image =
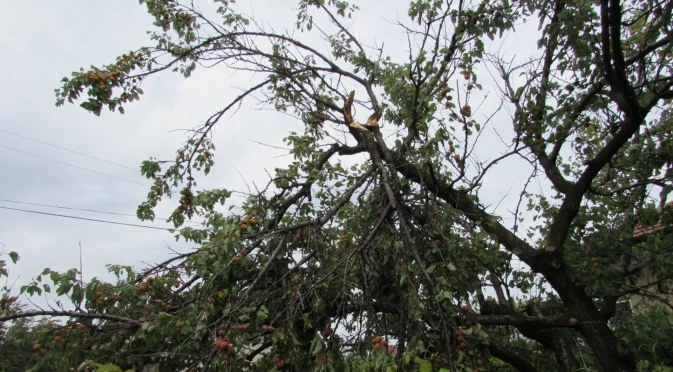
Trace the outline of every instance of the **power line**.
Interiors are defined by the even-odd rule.
[[[20,204],[36,206],[53,208],[64,209],[68,210],[89,212],[106,214],[130,217],[137,217],[136,215],[120,213],[103,211],[97,210],[76,208],[70,207],[60,206],[54,205],[25,202],[18,201],[5,199],[0,199],[0,202],[4,202]],[[200,224],[203,222],[193,221],[185,221],[187,223],[196,224]],[[164,218],[155,217],[155,219],[159,220],[168,221]]]
[[[137,168],[130,167],[110,161],[89,155],[76,151],[66,148],[50,143],[39,140],[22,135],[15,133],[2,129],[0,129],[0,133],[1,132],[15,136],[32,141],[54,147],[61,150],[66,151],[103,162],[131,170],[137,171]]]
[[[82,220],[96,222],[127,226],[134,227],[153,229],[169,231],[173,232],[176,230],[174,229],[157,227],[153,226],[142,225],[126,223],[110,221],[94,219],[82,217],[64,215],[44,212],[28,210],[23,209],[6,207],[0,206],[0,209],[4,209],[9,210],[18,211],[37,214],[66,218]]]
[[[28,155],[54,162],[64,165],[83,170],[101,175],[108,177],[113,178],[131,183],[142,186],[146,187],[150,187],[150,185],[144,184],[137,182],[124,178],[100,172],[86,168],[64,162],[49,158],[34,154],[30,153],[3,145],[0,144],[0,147]]]

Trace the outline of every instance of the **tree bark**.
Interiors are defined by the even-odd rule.
[[[494,345],[488,345],[488,349],[491,356],[495,357],[501,360],[522,372],[538,372],[534,365],[527,360],[517,355],[513,352],[504,349]]]
[[[395,159],[397,170],[409,180],[423,186],[453,207],[459,209],[470,219],[481,224],[485,231],[495,235],[500,243],[508,250],[514,253],[531,268],[545,277],[558,294],[571,315],[580,321],[580,330],[602,366],[603,370],[611,372],[627,372],[635,370],[635,362],[630,352],[620,340],[612,332],[594,304],[584,291],[574,283],[568,275],[565,268],[544,255],[545,252],[537,251],[496,220],[473,201],[448,185],[440,182],[436,182],[427,172],[423,172],[416,166],[397,157]]]

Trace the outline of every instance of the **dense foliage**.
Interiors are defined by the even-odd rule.
[[[152,45],[123,55],[108,65],[74,72],[57,92],[57,105],[73,101],[99,116],[104,109],[120,112],[143,93],[140,85],[153,75],[170,69],[188,77],[197,67],[219,65],[256,74],[246,91],[207,118],[169,161],[144,161],[141,172],[155,182],[138,211],[139,219],[152,220],[157,203],[172,196],[180,199],[170,219],[180,237],[201,247],[140,272],[128,267],[110,266],[119,282],[81,281],[76,269],[63,273],[46,270],[20,292],[32,296],[49,290],[72,301],[61,310],[11,313],[0,320],[64,315],[68,320],[52,330],[44,350],[44,361],[53,354],[72,367],[95,360],[98,371],[152,366],[160,370],[279,370],[564,371],[583,370],[628,371],[670,364],[669,340],[643,351],[638,325],[671,324],[667,315],[635,318],[616,330],[610,325],[620,302],[636,294],[666,309],[673,271],[673,208],[664,208],[673,180],[673,58],[673,0],[552,0],[412,1],[399,28],[407,33],[408,60],[391,59],[385,47],[371,47],[351,33],[347,23],[358,7],[338,0],[299,0],[296,30],[279,33],[239,11],[234,1],[215,1],[216,9],[208,13],[189,1],[141,0],[155,19]],[[294,160],[285,168],[276,170],[266,187],[249,195],[244,203],[224,209],[232,190],[196,188],[197,178],[208,174],[216,158],[210,132],[244,101],[252,98],[303,123],[303,132],[289,132],[285,139]],[[504,164],[516,164],[526,181],[512,219],[483,202],[485,185],[503,182],[489,175]],[[539,55],[517,64],[486,51],[485,42],[513,35],[521,23],[539,23]],[[480,105],[489,76],[494,78],[500,106]],[[489,161],[478,154],[490,132],[487,147],[500,152]],[[207,221],[201,228],[184,227],[185,220],[197,217]],[[634,229],[658,225],[647,234],[634,234]],[[329,41],[313,43],[305,36],[315,34]],[[510,112],[492,125],[499,108]]]

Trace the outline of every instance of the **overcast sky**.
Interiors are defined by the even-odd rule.
[[[127,106],[125,115],[106,112],[99,118],[74,105],[54,107],[54,92],[61,78],[80,68],[113,62],[116,56],[147,44],[152,21],[138,1],[72,0],[34,0],[30,1],[4,1],[0,19],[0,54],[3,73],[0,80],[0,199],[129,214],[133,215],[148,191],[147,182],[138,172],[140,162],[152,156],[169,159],[187,137],[176,129],[193,128],[240,93],[240,89],[249,85],[254,77],[222,68],[196,71],[190,80],[169,72],[150,78],[143,86],[145,94],[140,101]],[[183,252],[191,249],[191,245],[175,241],[168,231],[122,226],[0,209],[0,240],[8,251],[16,251],[23,257],[18,265],[10,267],[12,279],[17,279],[16,290],[46,266],[60,271],[80,266],[78,241],[82,243],[82,257],[85,279],[105,275],[105,263],[140,265],[144,262],[157,262],[167,258],[171,249]],[[245,190],[245,183],[238,171],[250,182],[266,183],[265,168],[270,172],[289,160],[282,151],[259,145],[250,140],[282,146],[281,138],[291,130],[301,130],[301,124],[286,117],[253,110],[249,104],[235,115],[221,122],[216,131],[216,170],[200,184],[206,187],[222,187]],[[360,1],[361,10],[353,21],[352,30],[370,45],[385,43],[389,54],[403,58],[406,52],[404,33],[391,22],[406,18],[408,0],[382,1]],[[506,162],[493,171],[485,182],[483,200],[494,205],[507,193],[511,193],[498,210],[503,215],[513,207],[527,174],[514,162]],[[296,1],[251,0],[249,7],[257,19],[272,20],[277,30],[294,27]],[[129,217],[50,208],[0,201],[0,206],[158,227],[170,227],[160,221],[148,223]],[[508,39],[503,49],[520,58],[535,52],[535,32],[522,32],[516,40]],[[483,139],[478,155],[481,161],[499,154],[503,147],[492,132]],[[132,168],[116,166],[23,138],[10,133],[45,142]],[[510,123],[503,111],[494,124],[505,126],[498,131],[506,131]],[[167,217],[173,204],[160,207],[158,216]],[[62,162],[106,174],[110,177],[66,165]]]

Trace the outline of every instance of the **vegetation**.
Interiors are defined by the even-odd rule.
[[[408,34],[408,60],[391,59],[385,47],[370,47],[348,30],[356,5],[336,0],[299,0],[295,31],[279,33],[241,12],[234,1],[219,0],[212,14],[185,0],[140,0],[154,18],[153,45],[124,54],[109,65],[74,72],[57,92],[57,104],[81,102],[83,108],[99,116],[104,109],[121,112],[142,94],[142,82],[169,69],[188,77],[195,69],[216,64],[254,73],[257,81],[194,129],[173,160],[145,160],[141,172],[155,183],[138,209],[138,218],[151,221],[158,202],[174,196],[180,199],[170,218],[179,237],[200,247],[139,272],[130,267],[110,266],[118,282],[82,281],[76,269],[61,273],[47,269],[20,293],[29,296],[51,291],[72,301],[61,310],[33,312],[19,309],[0,316],[0,322],[57,315],[68,319],[49,331],[24,335],[39,345],[36,366],[57,358],[68,366],[106,371],[154,366],[161,371],[251,370],[340,371],[383,370],[460,371],[629,371],[671,367],[669,339],[640,347],[652,336],[645,330],[671,323],[667,313],[639,316],[617,329],[609,325],[620,300],[639,293],[666,306],[673,266],[672,208],[663,208],[672,189],[673,1],[632,0],[474,1],[413,0],[399,28]],[[293,162],[272,174],[267,186],[248,195],[245,203],[222,209],[232,190],[196,188],[197,179],[208,174],[216,158],[210,132],[244,101],[255,97],[279,113],[293,115],[304,129],[286,134]],[[539,55],[519,64],[486,52],[485,43],[514,34],[522,23],[539,23]],[[513,160],[526,179],[513,218],[483,203],[488,183],[502,188],[502,181],[490,175]],[[501,105],[479,105],[488,92],[482,85],[494,77]],[[665,228],[634,237],[634,228],[660,224]],[[206,221],[201,228],[184,227],[185,220],[197,217]],[[483,147],[498,150],[498,156],[484,162]],[[311,43],[307,35],[323,36],[330,43]],[[494,125],[493,116],[500,109],[510,112]]]

